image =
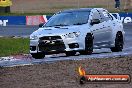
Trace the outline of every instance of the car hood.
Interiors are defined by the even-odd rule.
[[[85,29],[86,26],[88,29],[88,24],[87,26],[81,25],[79,26],[71,26],[57,27],[48,27],[40,28],[31,34],[32,35],[37,35],[38,37],[47,36],[61,35],[69,33],[78,32],[80,32],[80,30],[83,31],[80,29]],[[85,25],[86,25],[86,24],[85,23]]]

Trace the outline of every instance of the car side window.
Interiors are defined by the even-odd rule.
[[[94,11],[92,14],[91,25],[97,24],[101,23],[100,22],[101,17],[99,12],[98,11]]]
[[[96,11],[94,13],[93,11],[92,19],[100,19],[101,18],[99,13],[100,12]]]
[[[106,11],[104,9],[102,12],[102,17],[104,21],[113,20],[112,16]]]

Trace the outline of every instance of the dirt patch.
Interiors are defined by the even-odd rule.
[[[79,66],[81,66],[86,70],[87,74],[130,74],[132,77],[132,57],[123,57],[121,58],[117,58],[99,59],[90,59],[78,61],[63,61],[52,63],[45,63],[37,65],[22,66],[12,67],[1,67],[0,70],[0,88],[82,88],[80,87],[85,88],[130,88],[132,87],[132,83],[128,84],[88,84],[80,85],[79,82],[80,77],[77,70]]]
[[[11,12],[18,12],[22,13],[26,12],[29,13],[38,12],[43,13],[41,12],[46,13],[54,13],[61,10],[65,9],[74,8],[80,8],[95,7],[106,8],[113,11],[114,9],[114,4],[115,4],[114,0],[12,0],[13,4],[11,7]],[[124,4],[125,4],[124,0],[121,0],[121,6],[122,10],[124,8]]]

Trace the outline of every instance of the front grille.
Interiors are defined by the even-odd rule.
[[[54,51],[58,51],[56,52],[60,51],[64,51],[65,47],[64,43],[60,36],[47,36],[45,37],[41,37],[39,41],[39,51],[49,52]]]

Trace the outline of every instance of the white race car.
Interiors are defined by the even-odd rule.
[[[123,25],[121,21],[117,19],[111,14],[106,10],[102,8],[80,8],[82,9],[77,9],[67,10],[61,11],[52,16],[48,21],[48,22],[41,27],[30,35],[30,54],[31,54],[33,58],[39,59],[40,58],[44,58],[46,54],[61,53],[66,53],[67,56],[71,56],[76,54],[76,52],[78,52],[83,55],[92,54],[94,48],[95,49],[106,48],[110,48],[112,52],[117,52],[122,51],[124,43],[124,35],[125,33],[123,29]]]

